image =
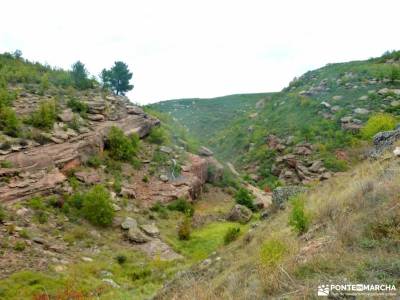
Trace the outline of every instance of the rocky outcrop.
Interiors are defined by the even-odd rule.
[[[400,139],[400,125],[398,125],[395,130],[382,132],[377,133],[373,138],[373,145],[374,145],[373,149],[371,149],[370,153],[370,157],[372,158],[376,158],[380,156],[383,152],[390,148],[394,143]]]
[[[48,193],[56,188],[62,182],[67,179],[61,172],[65,172],[72,167],[75,167],[85,160],[93,154],[103,151],[104,145],[104,139],[111,127],[116,126],[123,130],[125,134],[137,133],[140,137],[144,137],[149,133],[151,128],[159,124],[159,120],[150,117],[144,114],[140,115],[135,114],[131,115],[126,114],[125,116],[116,121],[106,121],[93,124],[92,128],[89,132],[77,135],[68,139],[43,145],[39,145],[4,155],[0,155],[0,161],[6,161],[10,164],[11,168],[0,168],[0,179],[5,177],[9,178],[10,183],[4,182],[0,183],[0,201],[8,201],[26,198],[38,193]],[[87,180],[82,177],[83,182]]]
[[[249,222],[252,216],[252,213],[250,209],[245,206],[238,204],[236,204],[229,213],[228,220],[236,222],[245,223]]]
[[[298,186],[285,186],[283,187],[278,187],[273,191],[272,200],[273,205],[278,208],[283,208],[285,204],[288,200],[289,198],[298,194],[303,193],[308,190],[304,187]]]

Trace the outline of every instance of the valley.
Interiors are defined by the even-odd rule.
[[[177,99],[141,106],[132,103],[129,98],[94,80],[83,85],[73,81],[70,72],[45,66],[8,53],[0,54],[0,299],[283,299],[311,299],[316,297],[317,285],[329,283],[380,282],[399,287],[400,267],[398,256],[400,245],[399,153],[400,141],[400,52],[393,51],[369,60],[330,64],[296,78],[281,92],[233,95],[209,99]],[[340,299],[347,296],[338,294],[331,296]]]

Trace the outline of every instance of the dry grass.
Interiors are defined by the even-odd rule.
[[[193,269],[190,279],[182,278],[159,299],[170,299],[172,294],[177,299],[266,299],[273,298],[308,299],[316,297],[317,284],[331,282],[393,282],[400,285],[400,265],[396,257],[400,248],[400,161],[388,154],[378,161],[365,161],[352,171],[340,175],[316,187],[306,195],[306,211],[312,216],[310,230],[299,238],[288,226],[289,210],[278,212],[250,233],[251,238],[233,242],[221,255],[221,262],[201,271]],[[260,259],[260,250],[265,241],[275,239],[282,242],[287,250],[282,258],[275,263],[267,266]]]

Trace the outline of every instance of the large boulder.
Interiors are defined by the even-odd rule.
[[[74,114],[70,108],[67,108],[69,109],[65,109],[62,113],[61,112],[58,116],[59,119],[63,122],[67,123],[72,121],[74,117]]]
[[[213,156],[213,152],[209,149],[203,146],[201,147],[200,148],[198,152],[199,155],[202,156],[208,157],[209,156]]]
[[[236,222],[245,223],[249,222],[252,216],[252,211],[248,208],[245,206],[238,204],[236,204],[231,210],[228,217],[228,220]]]
[[[381,154],[387,149],[391,147],[394,143],[400,139],[400,125],[398,125],[396,129],[391,131],[380,132],[376,134],[373,138],[373,140],[374,148],[370,151],[370,155],[373,159],[377,157]]]
[[[145,234],[136,226],[129,229],[126,234],[126,238],[130,241],[136,243],[145,243],[150,241],[151,239]]]

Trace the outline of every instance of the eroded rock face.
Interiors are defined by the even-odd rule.
[[[272,202],[274,206],[279,208],[283,208],[285,204],[288,200],[291,197],[304,192],[307,190],[305,187],[297,186],[285,186],[283,187],[277,187],[273,192],[272,198]]]
[[[144,137],[149,133],[151,128],[159,124],[159,120],[150,117],[146,115],[127,115],[117,121],[105,121],[94,124],[91,131],[76,136],[65,140],[59,138],[58,143],[51,143],[30,148],[23,151],[14,152],[4,155],[0,155],[0,160],[8,161],[12,166],[12,168],[0,168],[0,177],[11,177],[9,184],[0,185],[0,201],[9,201],[26,198],[38,193],[46,194],[53,190],[61,183],[67,179],[59,170],[65,171],[87,160],[88,157],[104,150],[104,139],[111,127],[116,126],[123,130],[125,134],[137,133],[140,137]],[[29,178],[22,178],[17,175],[23,173],[27,173]]]
[[[380,132],[376,134],[373,138],[373,141],[374,147],[370,152],[370,157],[375,158],[376,158],[380,155],[386,150],[391,147],[394,143],[400,139],[400,125],[398,125],[396,129],[391,131]]]

